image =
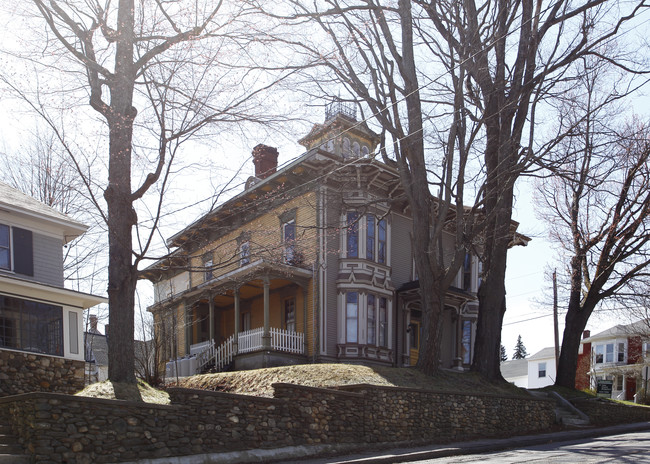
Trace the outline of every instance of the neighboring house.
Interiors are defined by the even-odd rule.
[[[88,320],[90,327],[87,332],[84,333],[85,349],[86,373],[86,383],[90,384],[107,380],[108,378],[108,350],[107,337],[98,330],[98,320],[96,315],[89,315]]]
[[[528,367],[527,366],[528,382],[528,388],[532,389],[537,388],[542,388],[554,384],[556,379],[556,372],[555,347],[548,347],[543,349],[526,359]]]
[[[525,359],[515,359],[501,362],[500,369],[501,373],[505,380],[521,388],[528,388],[529,377],[528,374],[528,361]]]
[[[7,185],[0,182],[0,396],[33,391],[73,391],[79,387],[83,388],[84,371],[83,310],[106,301],[101,297],[74,291],[64,288],[63,264],[63,246],[86,231],[87,227]]]
[[[650,360],[650,325],[648,321],[638,321],[627,325],[618,325],[592,336],[587,330],[583,335],[578,360],[578,367],[576,375],[576,388],[583,389],[586,385],[590,388],[596,389],[598,380],[612,380],[612,398],[631,401],[635,400],[638,392],[642,390],[641,376],[643,367],[647,365]]]
[[[282,168],[277,168],[277,149],[260,144],[253,149],[255,176],[248,179],[245,190],[168,239],[173,255],[145,269],[145,275],[154,283],[154,303],[149,309],[154,315],[156,336],[163,341],[163,359],[180,360],[169,364],[181,374],[191,374],[214,364],[218,370],[230,365],[238,369],[310,362],[358,362],[397,366],[415,365],[419,354],[422,314],[411,240],[411,213],[403,192],[397,168],[371,157],[380,137],[355,120],[353,111],[339,104],[329,107],[324,124],[317,124],[300,142],[308,151]],[[469,254],[445,300],[440,358],[442,367],[466,368],[471,364],[478,307],[475,294],[481,279],[478,258]],[[526,243],[527,238],[516,234],[513,222],[513,242]]]
[[[505,380],[519,387],[532,389],[545,387],[554,383],[556,377],[555,352],[554,347],[549,347],[541,350],[528,358],[501,362],[501,373]]]

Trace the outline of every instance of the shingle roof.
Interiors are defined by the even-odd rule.
[[[519,359],[515,360],[505,361],[501,363],[500,368],[502,376],[507,379],[516,377],[520,377],[527,376],[528,372],[528,363],[526,359]]]
[[[620,324],[582,340],[581,343],[589,343],[597,340],[610,339],[620,337],[628,337],[638,335],[646,337],[650,335],[650,321],[646,320],[641,320],[639,321],[625,325]]]
[[[555,356],[555,348],[553,347],[546,347],[541,350],[528,358],[526,360],[543,359],[554,358]]]
[[[64,228],[68,239],[82,234],[87,230],[87,226],[79,222],[74,220],[57,210],[0,181],[0,208],[2,208],[24,214],[30,216],[36,216],[40,219],[49,221],[58,224]]]

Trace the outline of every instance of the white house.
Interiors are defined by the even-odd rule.
[[[556,376],[555,351],[553,347],[548,347],[541,350],[528,358],[502,362],[501,367],[501,373],[505,380],[519,387],[531,389],[542,388],[546,386],[554,384]]]
[[[83,310],[106,301],[104,298],[64,288],[63,263],[63,246],[86,231],[87,227],[7,185],[0,182],[0,396],[39,390],[52,391],[72,391],[83,384],[84,361]]]

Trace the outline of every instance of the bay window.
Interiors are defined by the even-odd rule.
[[[375,219],[374,215],[370,214],[366,218],[367,225],[366,244],[366,258],[371,261],[374,261],[375,257]]]
[[[349,212],[347,215],[347,258],[358,258],[359,236],[359,230],[358,226],[359,214],[356,212]]]
[[[348,292],[346,300],[346,342],[351,343],[358,343],[358,292]]]

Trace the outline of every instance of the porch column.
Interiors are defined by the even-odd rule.
[[[303,287],[303,325],[304,347],[304,355],[308,357],[308,339],[307,335],[308,329],[308,305],[307,301],[308,295],[308,289],[305,287]]]
[[[214,295],[210,294],[208,295],[209,301],[209,339],[211,344],[214,344],[214,324],[215,320],[214,315],[214,301],[213,296]]]
[[[183,300],[182,304],[183,310],[183,315],[185,327],[185,346],[184,355],[189,355],[191,342],[192,332],[193,327],[192,326],[192,306],[187,304],[187,300]]]
[[[263,295],[264,313],[264,324],[262,340],[264,350],[265,349],[271,349],[270,320],[270,310],[269,305],[270,285],[270,281],[268,277],[263,278],[264,291]]]
[[[240,291],[239,287],[234,289],[234,337],[233,348],[234,354],[238,354],[238,335],[241,329],[240,328]]]

